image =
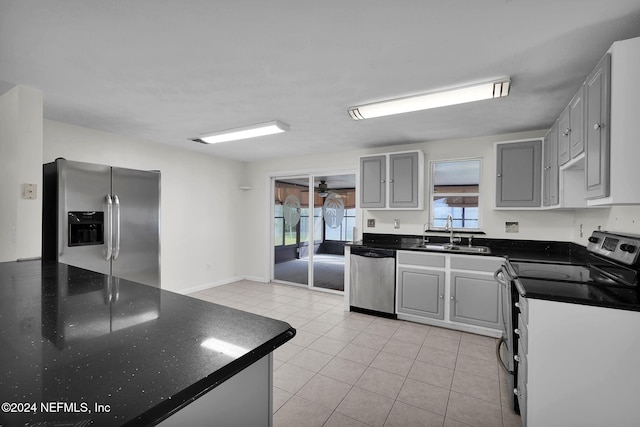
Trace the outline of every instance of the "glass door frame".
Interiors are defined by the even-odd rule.
[[[275,181],[281,179],[296,179],[307,178],[310,191],[314,190],[314,183],[317,176],[354,175],[356,179],[356,216],[360,216],[358,198],[359,185],[357,185],[359,176],[356,169],[316,169],[302,172],[291,172],[273,173],[268,175],[269,185],[269,222],[270,226],[269,241],[269,278],[272,283],[279,283],[303,287],[311,290],[340,295],[344,295],[343,291],[329,289],[313,286],[314,273],[313,262],[313,250],[309,250],[309,261],[307,271],[308,277],[307,284],[303,284],[283,281],[275,279],[275,252],[274,248],[275,236],[274,214],[275,210]],[[311,240],[315,237],[314,209],[315,209],[314,197],[310,196],[308,210],[309,226],[307,239],[312,246]],[[356,219],[356,224],[360,223]]]

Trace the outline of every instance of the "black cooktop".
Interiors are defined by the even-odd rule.
[[[600,306],[610,308],[640,311],[640,296],[637,287],[595,284],[594,282],[583,283],[560,281],[554,281],[543,279],[519,278],[519,282],[523,286],[526,298],[541,299],[579,304]]]
[[[551,263],[518,261],[511,263],[519,283],[523,289],[517,290],[529,298],[541,299],[630,310],[640,311],[640,295],[638,283],[638,271],[632,268],[625,268],[594,255],[590,255],[588,264]]]

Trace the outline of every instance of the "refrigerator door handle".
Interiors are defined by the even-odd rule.
[[[114,219],[113,223],[114,229],[114,240],[113,259],[114,261],[118,258],[120,250],[120,204],[119,199],[117,195],[113,195],[114,205]]]
[[[105,238],[107,246],[106,250],[105,259],[107,261],[111,260],[113,251],[112,233],[113,231],[112,227],[113,211],[113,203],[111,195],[107,194],[105,197],[105,201],[107,214],[107,218],[105,222]]]

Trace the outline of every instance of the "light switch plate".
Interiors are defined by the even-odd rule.
[[[375,226],[375,219],[367,219],[367,227],[372,228],[376,227]]]
[[[519,223],[517,222],[505,222],[505,232],[508,233],[518,233],[519,231]]]
[[[395,229],[399,229],[400,227],[400,220],[398,219],[394,219],[394,227]]]
[[[30,184],[27,183],[23,184],[23,198],[26,199],[36,199],[37,197],[37,184]]]

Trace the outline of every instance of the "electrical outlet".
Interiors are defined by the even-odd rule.
[[[400,227],[400,220],[398,219],[394,219],[394,227],[395,229],[399,229]]]
[[[376,227],[375,226],[375,219],[367,219],[367,227],[372,228]]]
[[[27,183],[23,184],[23,196],[22,194],[23,199],[36,199],[37,197],[37,185],[35,184],[30,184]]]
[[[508,233],[518,233],[519,231],[519,223],[517,222],[505,222],[505,232]]]

